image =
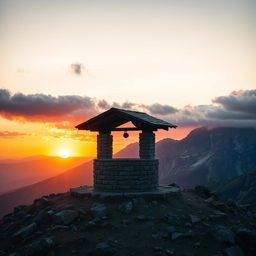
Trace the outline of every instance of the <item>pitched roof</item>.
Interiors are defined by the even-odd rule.
[[[151,130],[163,129],[167,130],[170,128],[176,128],[177,126],[162,120],[154,117],[142,112],[113,108],[109,109],[109,110],[102,113],[97,116],[90,119],[76,126],[80,130],[100,131],[105,130],[112,130],[116,127],[121,125],[130,121],[139,129],[153,129]]]

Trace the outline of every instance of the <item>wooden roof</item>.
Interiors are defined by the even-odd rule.
[[[167,130],[170,128],[176,128],[177,126],[162,120],[154,117],[142,112],[120,109],[116,108],[112,108],[100,114],[76,126],[76,128],[80,130],[101,131],[113,131],[117,127],[130,121],[131,121],[138,130],[152,130],[163,129]]]

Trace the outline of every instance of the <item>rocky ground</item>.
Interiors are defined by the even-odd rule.
[[[0,222],[0,256],[50,255],[49,256],[65,255],[134,256],[168,255],[187,256],[222,256],[240,256],[245,255],[256,256],[256,213],[248,206],[239,206],[232,202],[222,200],[216,195],[203,187],[196,187],[195,189],[178,192],[165,198],[145,198],[140,197],[127,199],[97,199],[92,197],[81,199],[72,197],[70,193],[52,194],[35,200],[33,204],[28,206],[17,206],[11,214],[5,216]]]

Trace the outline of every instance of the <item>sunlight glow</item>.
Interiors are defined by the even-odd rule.
[[[59,152],[59,156],[62,158],[66,158],[70,157],[70,153],[66,150],[62,150]]]

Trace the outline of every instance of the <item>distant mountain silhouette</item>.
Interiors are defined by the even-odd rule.
[[[229,180],[242,174],[251,169],[256,167],[256,130],[252,128],[216,128],[214,129],[201,128],[193,130],[185,139],[179,141],[168,139],[161,140],[156,145],[156,155],[160,162],[159,174],[160,184],[169,184],[174,182],[184,187],[192,187],[199,184],[204,185],[209,185],[217,182]],[[26,204],[30,203],[36,198],[46,194],[62,192],[68,191],[72,187],[77,187],[83,185],[91,185],[93,181],[92,176],[92,161],[91,161],[51,178],[17,190],[13,192],[0,196],[0,215],[11,211],[14,206],[18,204]],[[115,155],[115,157],[127,157],[129,158],[138,156],[138,143],[132,143]]]
[[[57,193],[64,192],[68,191],[71,187],[77,187],[83,185],[92,185],[92,161],[89,162],[82,164],[76,167],[56,176],[34,184],[18,189],[12,192],[0,195],[0,216],[9,212],[12,211],[13,207],[20,204],[30,204],[36,198],[52,193]]]
[[[184,140],[170,142],[162,147],[158,145],[157,150],[160,161],[160,183],[165,184],[174,182],[184,187],[192,187],[196,185],[207,185],[213,182],[225,181],[238,176],[251,169],[256,167],[256,130],[253,128],[216,128],[212,129],[202,128],[194,129]]]
[[[64,159],[59,157],[43,156],[34,156],[30,157],[16,160],[4,160],[0,161],[0,194],[32,184],[43,180],[57,175],[86,161],[86,158],[76,157],[72,157]]]
[[[230,180],[213,185],[212,188],[213,189],[217,192],[240,203],[245,204],[252,204],[256,205],[256,169],[254,169],[243,174]]]
[[[137,142],[135,143],[130,144],[123,149],[118,152],[114,155],[114,157],[119,158],[138,158],[139,156],[139,145]]]

